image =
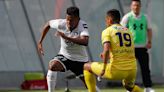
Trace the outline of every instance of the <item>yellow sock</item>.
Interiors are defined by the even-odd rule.
[[[84,74],[85,82],[87,86],[88,90],[88,92],[96,92],[96,79],[94,75],[88,71],[86,70],[84,70]]]
[[[142,92],[142,90],[139,86],[135,85],[132,91],[133,92]]]

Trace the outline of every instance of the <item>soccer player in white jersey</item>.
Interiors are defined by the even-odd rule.
[[[50,60],[49,65],[48,73],[47,74],[48,92],[54,92],[56,83],[57,72],[63,72],[67,70],[71,70],[77,76],[82,75],[83,73],[83,67],[84,63],[88,62],[88,57],[86,49],[87,44],[88,46],[89,35],[88,28],[86,23],[80,19],[79,13],[79,9],[76,7],[68,7],[66,13],[66,19],[57,19],[48,21],[46,25],[43,28],[42,34],[38,44],[38,49],[41,54],[45,54],[43,52],[42,42],[50,28],[53,28],[57,30],[57,35],[60,37],[61,41],[61,45],[59,53],[53,58],[55,59]],[[80,77],[81,80],[85,83],[83,77]]]

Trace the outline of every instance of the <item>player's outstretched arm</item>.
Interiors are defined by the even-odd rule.
[[[42,46],[42,42],[50,28],[49,23],[46,23],[43,28],[43,29],[40,39],[38,43],[38,50],[40,54],[44,55],[43,49]]]

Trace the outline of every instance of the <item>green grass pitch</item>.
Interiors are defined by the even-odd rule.
[[[122,88],[107,88],[105,89],[101,89],[101,92],[126,92],[126,90]],[[5,90],[0,90],[0,92],[47,92],[47,90],[25,90],[27,91],[23,90],[25,91],[21,90],[7,90],[9,91]],[[87,92],[87,90],[86,89],[82,89],[78,88],[80,89],[75,89],[71,88],[70,91],[73,92]],[[164,92],[164,87],[156,87],[154,88],[156,92]],[[54,92],[65,92],[65,90],[63,89],[58,89]]]

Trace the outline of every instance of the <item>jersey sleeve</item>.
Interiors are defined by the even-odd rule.
[[[120,24],[125,27],[127,27],[128,22],[129,18],[128,20],[129,16],[127,13],[126,16],[125,14],[120,23]]]
[[[102,38],[101,36],[102,42],[103,45],[105,42],[110,42],[110,34],[108,29],[105,29],[102,33]]]
[[[53,28],[58,29],[59,24],[59,20],[57,19],[55,20],[50,20],[49,23],[50,27]]]
[[[50,27],[56,29],[56,30],[61,32],[66,29],[66,20],[64,19],[57,19],[53,20],[50,20],[49,23]]]
[[[89,36],[88,27],[86,23],[82,24],[82,33],[81,31],[80,36]]]

